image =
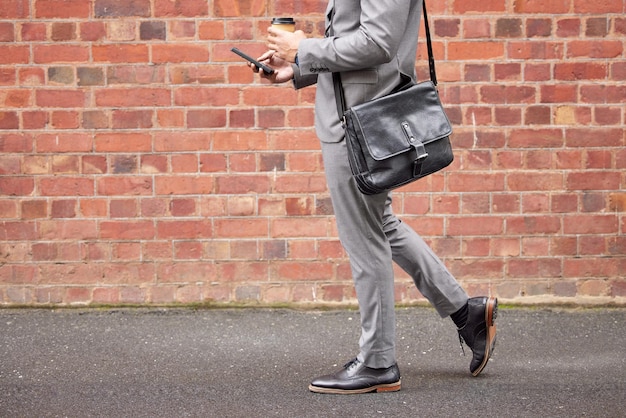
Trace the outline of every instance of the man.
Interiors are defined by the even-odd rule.
[[[443,317],[450,316],[457,326],[460,338],[473,350],[470,372],[476,377],[484,368],[492,353],[496,338],[495,321],[498,301],[492,297],[470,298],[420,236],[393,214],[391,204],[391,192],[368,196],[360,192],[351,176],[343,130],[336,108],[332,72],[341,74],[347,107],[385,95],[400,83],[400,72],[409,75],[415,80],[415,61],[422,0],[329,0],[326,16],[326,36],[322,38],[307,38],[303,31],[289,32],[268,28],[268,51],[258,60],[276,69],[274,75],[261,75],[274,83],[293,81],[295,87],[300,88],[317,83],[315,127],[321,144],[328,186],[333,204],[340,239],[349,257],[359,305],[361,321],[360,353],[337,372],[314,379],[308,388],[313,392],[344,394],[399,390],[401,386],[400,372],[396,363],[393,261],[410,274],[419,290]]]

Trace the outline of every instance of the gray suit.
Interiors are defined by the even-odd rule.
[[[443,318],[461,308],[468,301],[468,296],[438,258],[416,232],[397,218],[392,211],[390,193],[367,196],[360,193],[351,177],[343,131],[336,109],[332,72],[340,72],[348,107],[387,94],[400,82],[400,71],[415,78],[415,59],[422,0],[329,0],[326,22],[327,35],[324,39],[314,38],[302,40],[298,50],[298,67],[293,81],[297,89],[317,82],[316,105],[316,130],[321,142],[326,175],[335,213],[340,239],[349,257],[360,309],[362,331],[358,358],[369,368],[385,368],[395,364],[395,327],[393,261],[410,274],[419,290],[433,305]]]

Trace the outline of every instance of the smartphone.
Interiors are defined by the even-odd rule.
[[[231,50],[231,51],[248,61],[253,64],[259,69],[263,71],[266,75],[270,75],[274,73],[274,69],[266,65],[261,63],[234,47]]]

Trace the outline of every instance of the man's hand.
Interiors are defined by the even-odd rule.
[[[275,56],[290,63],[294,63],[300,42],[307,37],[302,30],[290,32],[269,27],[268,30],[268,49],[275,51]]]
[[[283,83],[292,80],[294,76],[292,65],[287,61],[277,57],[275,51],[269,50],[256,60],[271,67],[275,70],[273,74],[268,75],[261,71],[253,64],[249,64],[253,71],[260,74],[262,78],[268,79],[271,83]]]

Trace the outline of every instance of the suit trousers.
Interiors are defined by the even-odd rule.
[[[434,307],[441,316],[445,317],[457,311],[467,302],[469,297],[432,250],[415,231],[395,216],[392,210],[391,192],[374,195],[364,195],[358,189],[351,175],[345,140],[338,142],[321,142],[326,177],[333,205],[340,240],[349,257],[360,312],[361,324],[360,351],[357,358],[370,368],[386,368],[396,363],[395,307],[393,261],[410,275],[419,291]]]

